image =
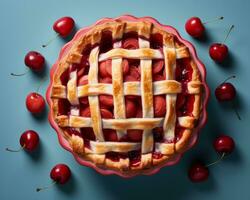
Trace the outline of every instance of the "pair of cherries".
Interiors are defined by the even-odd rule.
[[[40,53],[36,51],[31,51],[26,54],[26,55],[24,59],[24,62],[27,67],[31,70],[38,72],[42,70],[43,70],[45,64],[45,60],[44,56]],[[37,92],[33,92],[29,94],[26,98],[26,106],[29,111],[34,114],[38,114],[42,112],[44,110],[45,106],[45,101],[42,95],[40,95],[37,90]],[[63,17],[59,19],[54,23],[53,27],[54,31],[58,34],[56,36],[66,37],[67,36],[71,33],[73,29],[75,24],[74,20],[70,17]],[[16,74],[12,73],[11,75],[16,76],[21,76],[27,73],[20,74]],[[42,46],[45,47],[53,40],[51,40],[45,45]]]
[[[222,135],[215,139],[213,146],[216,152],[221,155],[219,159],[212,163],[205,165],[204,164],[200,162],[196,162],[192,164],[188,172],[188,176],[191,181],[194,182],[201,182],[207,180],[209,176],[209,167],[221,161],[226,155],[230,154],[234,150],[235,146],[234,140],[229,136],[225,135]]]
[[[186,28],[187,33],[193,37],[197,38],[201,38],[204,34],[205,30],[205,24],[218,20],[221,20],[225,17],[221,17],[210,21],[204,22],[202,22],[200,18],[196,17],[191,17],[193,18],[188,19],[185,25],[185,30]],[[229,30],[223,42],[221,43],[214,43],[210,46],[209,50],[209,54],[212,59],[217,62],[221,62],[225,60],[228,54],[228,48],[226,44],[225,45],[226,40],[229,35],[231,31],[234,27],[234,25],[232,25]]]
[[[19,141],[21,146],[20,149],[16,150],[11,150],[13,149],[6,148],[7,151],[14,152],[20,152],[21,150],[25,150],[29,152],[32,152],[37,149],[40,140],[37,132],[33,130],[28,130],[23,133],[22,134]],[[69,167],[67,165],[63,164],[57,164],[52,168],[50,173],[50,177],[53,181],[53,184],[59,183],[60,184],[64,184],[70,179],[71,175],[71,171]],[[46,187],[42,188],[37,188],[36,190],[37,192],[47,188],[49,187]]]

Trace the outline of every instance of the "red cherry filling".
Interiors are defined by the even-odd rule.
[[[156,127],[158,128],[154,128],[153,131],[154,141],[157,142],[162,142],[163,140],[163,128],[161,127]]]
[[[153,104],[154,106],[154,117],[164,117],[166,113],[166,101],[164,96],[163,95],[161,96],[154,96]]]
[[[68,127],[64,129],[69,135],[75,135],[81,137],[82,137],[82,135],[77,129],[69,127]]]
[[[78,86],[84,85],[88,84],[88,78],[89,64],[88,62],[89,54],[93,46],[87,46],[83,51],[83,56],[80,63],[71,66],[70,70],[65,71],[60,78],[61,78],[62,84],[66,86],[69,79],[69,73],[77,69],[77,74]],[[123,82],[138,82],[141,80],[140,65],[140,60],[136,59],[123,59],[122,65],[123,69]],[[114,142],[118,141],[129,142],[142,142],[143,130],[137,130],[131,129],[127,130],[127,134],[122,138],[118,138],[116,130],[108,129],[103,129],[104,140]],[[186,91],[188,82],[192,80],[192,73],[193,71],[188,58],[177,60],[175,76],[177,81],[181,82],[183,90]],[[142,118],[142,111],[141,96],[127,95],[125,98],[125,106],[126,118]],[[192,114],[194,99],[194,95],[186,94],[178,94],[176,105],[178,116],[184,116]],[[99,95],[100,112],[103,119],[110,119],[114,118],[113,107],[113,96],[104,94]],[[124,154],[116,152],[110,152],[106,153],[107,158],[113,161],[118,161],[122,158],[129,158],[132,166],[136,166],[140,164],[141,156],[141,149]],[[98,71],[99,75],[98,81],[101,83],[112,84],[112,63],[111,59],[108,59],[99,63],[99,67]],[[165,71],[164,60],[161,59],[157,60],[152,60],[152,75],[153,81],[160,81],[165,80]],[[166,113],[166,102],[165,95],[158,95],[153,98],[154,110],[154,117],[164,117]],[[88,149],[90,146],[89,142],[97,140],[92,128],[81,128],[80,134],[76,129],[72,129],[66,130],[71,134],[78,135],[84,138],[84,144]],[[139,48],[138,37],[137,33],[130,32],[124,35],[122,42],[122,48],[131,49],[135,49]],[[103,32],[100,44],[100,53],[104,53],[113,48],[112,32]],[[80,116],[87,117],[91,116],[88,99],[88,97],[84,97],[80,99]],[[152,34],[150,38],[150,47],[156,49],[161,49],[163,45],[162,42],[162,34]],[[59,100],[59,114],[67,115],[70,111],[71,104],[66,100]],[[163,128],[161,127],[153,129],[154,142],[163,142]],[[164,141],[167,142],[177,142],[182,136],[184,129],[176,126],[176,137],[174,141]],[[158,152],[153,152],[153,159],[161,159],[164,155]]]
[[[68,115],[68,114],[70,111],[71,104],[70,103],[67,99],[59,99],[58,102],[58,116],[63,115]]]
[[[126,49],[138,49],[139,47],[138,38],[138,34],[135,32],[131,32],[124,34],[122,42],[122,47]]]
[[[127,140],[133,142],[141,142],[142,140],[142,132],[144,131],[140,130],[135,130],[136,129],[132,130],[127,130]]]
[[[163,41],[162,43],[163,39],[163,36],[161,34],[157,33],[155,34],[151,34],[150,39],[150,47],[154,49],[161,49],[163,46]]]
[[[103,129],[103,133],[104,135],[105,141],[118,141],[118,139],[116,131],[111,129]]]
[[[152,158],[153,157],[155,159],[159,159],[163,157],[163,156],[164,155],[159,152],[153,152]]]
[[[107,77],[112,77],[112,62],[109,58],[109,60],[107,60],[100,62],[99,67],[99,72],[100,76],[104,78]],[[129,71],[129,65],[128,60],[124,59],[123,58],[122,65],[123,71],[123,75],[126,75]]]
[[[127,99],[125,99],[125,104],[126,114],[126,118],[132,118],[136,117],[137,111],[136,103],[134,101]]]
[[[100,53],[104,53],[112,49],[113,47],[113,43],[112,32],[110,31],[103,31],[102,34],[102,36],[100,44]]]
[[[141,156],[141,151],[139,150],[134,150],[136,151],[132,151],[128,152],[128,156],[130,160],[130,165],[136,167],[134,166],[138,166],[140,164]]]
[[[186,128],[179,127],[177,123],[177,125],[175,129],[175,143],[176,143],[180,140],[183,135],[183,133],[185,129]]]
[[[120,160],[119,153],[115,152],[107,152],[106,154],[106,158],[111,160],[115,162],[118,162]]]
[[[113,97],[110,95],[100,95],[99,98],[100,105],[103,106],[110,108],[114,107],[113,106]]]
[[[176,107],[177,109],[177,115],[180,116],[185,116],[189,115],[190,116],[192,115],[193,107],[194,99],[195,101],[194,95],[188,94],[187,91],[187,84],[192,80],[192,76],[193,70],[191,65],[190,64],[190,60],[189,58],[186,58],[182,59],[178,59],[176,65],[176,70],[175,72],[176,80],[182,83],[182,89],[184,92],[185,93],[178,94],[177,97]]]

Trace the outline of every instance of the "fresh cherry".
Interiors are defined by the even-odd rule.
[[[34,114],[36,114],[40,113],[44,110],[45,106],[45,101],[43,97],[43,96],[38,93],[34,92],[30,93],[26,98],[26,106],[28,110],[29,111]]]
[[[18,152],[24,149],[25,150],[29,151],[30,152],[36,149],[39,144],[39,136],[36,131],[30,130],[28,130],[23,133],[22,134],[19,141],[21,146],[22,147],[18,150],[14,150],[7,148],[6,149],[7,151],[14,152]]]
[[[69,35],[72,31],[75,25],[74,19],[70,17],[66,16],[67,17],[63,17],[55,21],[53,25],[53,30],[57,33],[56,37],[58,36],[65,37]],[[50,42],[51,42],[56,38],[53,38],[47,42],[47,44],[41,46],[44,47],[48,46]]]
[[[220,17],[206,22],[202,22],[200,18],[196,17],[190,17],[192,18],[188,19],[185,25],[186,32],[193,37],[198,38],[200,38],[204,33],[205,29],[204,24],[206,24],[212,22],[216,20],[221,20],[225,17]]]
[[[52,169],[50,173],[50,178],[53,180],[52,185],[59,183],[60,184],[65,184],[70,179],[71,175],[71,171],[69,167],[65,164],[58,164],[56,165],[52,168]],[[49,186],[41,188],[37,188],[36,191],[38,192],[45,189],[49,188]]]
[[[201,182],[207,180],[209,175],[209,171],[207,167],[201,163],[199,162],[195,162],[197,163],[192,164],[188,172],[188,176],[191,181],[194,182]]]
[[[193,18],[188,19],[185,25],[185,30],[186,28],[187,33],[193,37],[197,37],[197,38],[202,36],[205,30],[205,28],[203,24],[200,19],[201,18],[195,17],[191,17]]]
[[[65,37],[69,35],[73,29],[75,24],[74,20],[73,19],[73,18],[66,16],[67,17],[63,17],[57,20],[56,21],[53,26],[54,31],[60,34],[60,36]]]
[[[228,78],[215,89],[215,95],[218,101],[222,102],[226,101],[230,101],[234,100],[234,99],[236,95],[236,90],[232,83],[227,82],[229,79],[236,78],[236,76],[232,76]],[[237,110],[235,105],[233,104],[234,109],[239,119],[241,119],[241,118]]]
[[[222,135],[215,139],[215,140],[213,144],[214,148],[217,151],[215,152],[222,153],[229,154],[234,150],[235,146],[234,140],[230,136],[224,135]]]
[[[234,25],[232,25],[229,30],[223,42],[224,43],[214,43],[210,46],[209,50],[209,54],[211,58],[215,61],[220,62],[224,61],[228,54],[228,48],[225,44],[226,40],[228,37],[230,33],[234,27]]]
[[[217,153],[221,154],[219,158],[215,161],[205,166],[208,167],[209,167],[218,163],[223,160],[226,155],[231,153],[234,149],[235,145],[234,141],[230,136],[222,135],[215,139],[215,140],[213,144],[214,148]]]
[[[230,83],[224,83],[220,85],[216,88],[215,93],[216,97],[218,101],[230,101],[234,99],[236,95],[236,90],[234,86]]]
[[[223,160],[226,154],[229,154],[234,150],[235,146],[234,140],[229,136],[225,135],[220,135],[222,136],[217,137],[214,142],[213,145],[217,153],[221,154],[221,156],[215,161],[209,164],[205,165],[199,162],[194,163],[191,167],[188,172],[188,175],[191,181],[195,182],[199,182],[204,181],[208,178],[209,174],[209,172],[208,167],[209,167],[218,163]]]
[[[227,57],[228,53],[228,47],[224,44],[218,43],[214,43],[210,46],[209,50],[209,54],[212,59],[218,62],[222,62]]]
[[[31,51],[27,53],[24,59],[24,61],[25,65],[31,69],[31,70],[36,71],[41,71],[43,68],[45,63],[45,59],[43,55],[38,52],[34,51]],[[19,74],[11,73],[12,76],[21,76],[27,73],[26,71],[25,73]]]

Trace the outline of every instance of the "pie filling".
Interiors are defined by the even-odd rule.
[[[193,94],[187,94],[187,83],[192,80],[192,75],[193,71],[190,65],[190,58],[184,58],[182,59],[177,59],[176,64],[175,79],[182,84],[182,90],[183,92],[177,95],[176,109],[177,117],[184,116],[192,116],[193,106],[195,98]],[[88,60],[90,52],[93,47],[89,45],[85,47],[82,53],[82,61],[78,64],[72,64],[69,69],[62,74],[60,78],[62,85],[66,86],[71,72],[77,70],[77,85],[80,86],[88,83],[89,64]],[[140,72],[140,60],[132,59],[123,59],[122,63],[123,75],[123,82],[129,82],[140,81],[141,77]],[[111,129],[103,129],[105,141],[137,142],[141,143],[143,130],[127,130],[127,134],[121,138],[118,139],[116,131]],[[125,98],[125,102],[126,118],[142,118],[142,111],[141,96],[127,95]],[[105,119],[110,119],[114,118],[113,96],[112,95],[99,95],[99,101],[101,117]],[[140,164],[141,156],[141,149],[126,153],[110,152],[106,153],[106,158],[107,158],[113,161],[119,161],[120,158],[129,158],[131,166],[136,166]],[[112,83],[112,67],[111,60],[107,60],[99,62],[98,77],[100,83]],[[90,148],[90,141],[95,141],[96,138],[92,128],[81,128],[80,132],[73,128],[65,128],[65,129],[69,135],[77,135],[84,138],[84,142],[85,148]],[[130,32],[123,35],[121,42],[122,48],[127,49],[138,49],[140,45],[138,41],[140,37],[136,32]],[[154,140],[156,142],[174,143],[181,139],[184,129],[176,124],[175,133],[175,139],[172,141],[164,141],[163,136],[163,127],[153,128]],[[160,59],[154,59],[152,62],[152,73],[153,81],[158,81],[165,80],[165,71],[164,60]],[[156,95],[153,97],[154,113],[154,117],[164,117],[166,113],[166,95]],[[100,54],[104,53],[112,49],[115,42],[110,31],[103,31],[102,38],[100,44]],[[83,117],[91,117],[88,99],[88,97],[79,98],[80,104],[75,108],[79,111],[79,115]],[[72,110],[72,106],[67,99],[58,99],[58,115],[69,115]],[[162,50],[163,46],[162,41],[162,35],[158,33],[150,35],[150,48]],[[159,159],[164,156],[158,152],[153,152],[153,159]]]

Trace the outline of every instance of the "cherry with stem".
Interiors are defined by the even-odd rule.
[[[36,188],[36,190],[37,192],[45,190],[51,187],[56,184],[64,184],[68,182],[71,176],[71,171],[69,167],[65,164],[57,164],[52,168],[50,173],[50,177],[52,180],[52,181],[51,185],[44,187],[40,187]]]
[[[18,74],[14,73],[11,73],[11,76],[22,76],[26,74],[27,74],[28,71],[31,70],[39,72],[40,71],[44,68],[45,60],[44,56],[40,53],[36,51],[31,51],[27,53],[24,59],[24,62],[27,67],[28,67],[26,71],[23,73]]]
[[[213,166],[213,165],[217,164],[223,160],[228,154],[232,153],[235,147],[234,139],[229,136],[225,135],[221,135],[215,139],[213,144],[214,148],[217,153],[221,154],[221,156],[215,161],[206,165],[200,162],[196,162],[192,164],[188,172],[188,176],[191,181],[194,182],[202,182],[208,179],[209,175],[209,167]]]
[[[33,130],[28,130],[23,133],[22,134],[19,141],[20,142],[20,146],[21,146],[18,150],[14,150],[9,148],[6,148],[6,151],[13,152],[19,152],[23,150],[26,150],[30,152],[34,151],[38,146],[39,144],[39,137],[38,133]]]
[[[236,90],[232,83],[227,82],[228,80],[236,78],[236,76],[234,75],[229,77],[218,86],[217,87],[215,91],[215,95],[218,101],[220,102],[231,101],[232,103],[233,108],[239,120],[241,120],[240,114],[239,113],[234,102],[232,101],[235,99],[236,95]]]
[[[224,61],[228,54],[228,50],[229,52],[227,45],[225,43],[229,35],[233,29],[234,27],[234,25],[232,25],[228,31],[222,43],[214,43],[210,46],[209,50],[209,54],[212,59],[217,62],[220,62]]]
[[[68,36],[72,31],[75,25],[74,19],[70,17],[66,16],[67,17],[63,17],[55,21],[53,25],[53,29],[57,34],[56,33],[55,37],[51,38],[47,43],[42,45],[43,48],[47,47],[53,40],[59,36],[64,37]]]
[[[42,112],[45,108],[46,103],[45,102],[45,98],[44,100],[43,96],[38,93],[40,88],[42,84],[46,79],[44,79],[39,85],[36,91],[37,92],[32,92],[27,95],[26,100],[26,106],[29,112],[31,112],[33,114],[38,114]]]
[[[186,32],[193,37],[198,38],[199,38],[203,35],[205,31],[205,27],[204,25],[220,20],[224,19],[224,17],[221,17],[214,19],[203,22],[202,22],[200,18],[196,17],[192,17],[188,19],[185,25]]]
[[[48,189],[58,183],[56,181],[52,181],[52,183],[48,186],[42,187],[38,188],[40,187],[36,188],[36,192],[40,192],[40,191]]]

